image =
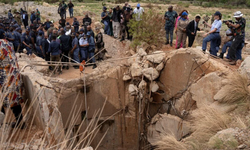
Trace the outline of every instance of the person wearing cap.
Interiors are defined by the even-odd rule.
[[[71,48],[70,53],[73,57],[72,58],[79,63],[80,63],[79,54],[79,48],[78,39],[76,35],[76,33],[72,33],[71,35],[72,39],[72,50]],[[78,66],[74,66],[75,69],[78,69],[80,67]]]
[[[107,9],[104,5],[103,10],[103,12],[101,14],[102,22],[105,26],[104,29],[104,33],[108,35],[111,35],[110,30],[109,23],[110,19],[108,15]]]
[[[69,12],[70,18],[74,17],[73,16],[73,9],[74,5],[71,0],[70,0],[68,4]]]
[[[30,46],[31,42],[31,38],[29,34],[30,30],[28,27],[24,33],[23,33],[21,38],[22,46],[23,50],[25,48],[27,51],[27,55],[31,55],[32,53],[32,47]]]
[[[221,28],[222,24],[222,23],[221,19],[222,15],[219,11],[216,11],[214,15],[214,21],[212,25],[210,25],[206,22],[204,22],[207,26],[211,28],[209,32],[204,34],[204,37],[202,45],[202,49],[204,53],[205,53],[207,46],[207,42],[210,42],[210,54],[216,56],[217,56],[218,48],[215,47],[218,47],[218,41],[220,41],[221,40],[220,33]]]
[[[88,26],[87,27],[87,32],[89,32],[92,37],[95,38],[95,35],[90,25]]]
[[[103,36],[99,28],[97,28],[95,29],[97,34],[95,38],[96,41],[97,53],[100,53],[96,55],[98,56],[96,57],[98,61],[103,60],[105,53],[103,50],[104,49],[104,45]],[[103,52],[100,52],[101,51]]]
[[[40,17],[40,12],[37,8],[36,10],[36,14],[35,14],[37,22],[42,19]]]
[[[38,56],[42,58],[45,58],[45,54],[43,53],[44,51],[42,47],[43,35],[43,33],[42,32],[38,32],[38,35],[36,39],[36,51]]]
[[[114,38],[120,38],[121,24],[120,26],[121,16],[121,11],[119,6],[116,6],[113,10],[113,14],[111,20],[112,20],[113,30]]]
[[[69,56],[69,52],[71,49],[71,38],[70,36],[65,34],[65,30],[63,29],[59,30],[61,31],[61,35],[59,39],[60,39],[60,41],[62,53],[63,54],[66,56]],[[62,57],[62,62],[69,62],[69,59],[65,57]],[[66,65],[66,67],[67,71],[69,69],[69,65]],[[63,66],[63,70],[65,67],[65,66]]]
[[[90,61],[89,59],[90,64],[91,63],[94,63],[93,66],[92,70],[93,69],[95,69],[97,67],[95,63],[95,61],[96,63],[95,59],[94,54],[95,56],[95,42],[94,37],[91,36],[91,32],[87,32],[88,47],[88,53]]]
[[[188,13],[184,11],[178,21],[177,26],[177,32],[178,40],[177,49],[179,49],[181,45],[181,43],[183,44],[183,48],[186,48],[186,40],[187,36],[186,32],[186,28],[189,23],[189,20],[187,19]]]
[[[79,40],[79,44],[81,57],[80,62],[84,61],[83,60],[87,61],[88,53],[88,45],[89,47],[87,38],[86,34],[83,33],[83,36],[82,34]]]
[[[74,18],[73,26],[74,28],[74,32],[78,32],[79,31],[79,27],[80,25],[78,21],[77,22],[77,18]]]
[[[24,13],[22,17],[23,23],[25,28],[25,30],[28,25],[28,15],[26,11],[24,11]]]
[[[8,12],[8,19],[11,20],[13,19],[13,16],[10,9]]]
[[[46,54],[48,55],[51,54],[51,61],[59,62],[60,60],[60,53],[61,55],[60,46],[61,48],[60,43],[56,42],[57,37],[54,35],[52,37],[52,41],[50,42],[48,50]],[[62,73],[61,66],[60,64],[59,67],[57,71],[59,72],[60,75]],[[54,65],[51,69],[53,70],[55,68]]]
[[[229,49],[229,64],[232,65],[236,65],[237,57],[236,53],[240,51],[241,54],[242,47],[242,43],[244,43],[245,37],[245,30],[246,22],[245,18],[241,17],[244,15],[239,11],[238,11],[234,13],[234,17],[236,20],[235,24],[231,23],[232,22],[227,22],[227,23],[230,27],[234,29],[233,38],[231,46]],[[241,55],[240,53],[240,57],[241,59]]]
[[[166,36],[166,44],[170,44],[170,46],[172,46],[173,38],[173,33],[175,24],[175,20],[178,16],[177,12],[173,10],[173,6],[169,6],[168,9],[168,10],[169,11],[165,12],[164,19],[166,20],[165,24]],[[170,43],[169,40],[169,34],[170,36]]]
[[[133,12],[135,15],[135,20],[137,21],[141,21],[142,19],[141,20],[141,16],[144,12],[144,10],[140,5],[140,3],[138,3],[137,5],[137,9],[136,7]]]

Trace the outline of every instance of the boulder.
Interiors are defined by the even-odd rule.
[[[142,48],[139,48],[137,52],[139,56],[141,56],[142,57],[147,55],[146,51]]]
[[[132,77],[138,77],[142,75],[142,67],[137,63],[133,63],[131,67],[130,66],[130,70]]]
[[[146,68],[142,70],[142,74],[147,78],[150,80],[154,80],[158,78],[159,76],[159,75],[158,71],[154,68],[150,67],[151,68]]]
[[[86,147],[80,150],[95,150],[90,146],[88,147]]]
[[[133,84],[130,84],[129,87],[129,92],[131,96],[136,96],[138,92],[138,88]]]
[[[218,91],[214,97],[214,100],[219,102],[223,102],[223,101],[225,97],[231,89],[232,89],[230,85],[226,85],[224,86]]]
[[[158,66],[157,64],[156,70],[160,72],[164,67],[164,63],[162,61]]]
[[[131,80],[131,76],[130,76],[126,74],[124,74],[123,79],[123,81],[127,81]]]
[[[185,121],[184,121],[180,118],[179,117],[168,114],[164,113],[166,114],[158,114],[152,119],[151,123],[148,128],[148,134],[147,132],[148,141],[152,144],[156,143],[157,141],[161,140],[161,138],[165,136],[170,135],[174,136],[177,139],[175,140],[179,140],[183,137],[191,132],[191,130],[189,122]]]
[[[200,79],[197,83],[193,84],[190,88],[190,92],[192,95],[192,99],[196,101],[197,105],[198,109],[199,108],[205,105],[209,105],[213,103],[214,101],[214,96],[220,89],[222,85],[221,81],[222,79],[214,72],[208,74],[207,75]]]
[[[147,55],[147,60],[153,63],[157,63],[157,64],[161,63],[164,59],[165,57],[165,53],[161,51],[157,51],[152,54],[150,55]]]
[[[247,75],[250,80],[250,56],[247,56],[241,64],[240,69],[239,67],[239,71],[243,74],[247,74]]]
[[[139,87],[141,89],[145,89],[147,85],[147,81],[146,83],[143,79],[139,84],[138,88]]]
[[[131,65],[134,63],[140,63],[141,59],[141,57],[137,54],[132,55],[134,56],[130,56],[132,57],[128,59],[128,64]]]
[[[159,85],[154,81],[150,84],[151,91],[154,92],[155,92],[159,89]]]

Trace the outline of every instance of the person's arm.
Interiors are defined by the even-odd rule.
[[[213,26],[209,24],[208,24],[205,20],[204,23],[206,25],[210,28]]]
[[[182,30],[180,31],[184,31],[184,27],[183,29],[180,25],[180,19],[177,24],[177,29]]]
[[[240,27],[242,25],[240,24],[234,24],[230,22],[227,21],[227,24],[229,24],[229,26],[236,28],[236,29]]]
[[[104,19],[108,16],[107,12],[105,16],[104,17],[103,12],[101,16],[103,20]]]

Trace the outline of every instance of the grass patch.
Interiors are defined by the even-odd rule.
[[[186,145],[183,143],[176,140],[175,137],[171,136],[172,135],[168,135],[163,137],[162,138],[162,139],[156,143],[156,147],[155,150],[187,150]]]

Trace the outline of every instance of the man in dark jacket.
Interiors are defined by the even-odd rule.
[[[188,47],[192,47],[193,43],[194,42],[197,31],[200,31],[200,27],[199,29],[198,25],[201,18],[200,16],[196,16],[195,19],[196,20],[191,21],[186,28],[188,39]]]
[[[24,26],[25,28],[25,30],[28,25],[28,15],[26,11],[25,11],[22,17]]]
[[[84,33],[86,34],[87,32],[87,27],[89,24],[90,26],[92,22],[91,17],[90,19],[87,13],[85,16],[85,18],[83,18],[83,24],[85,31]]]
[[[111,21],[112,19],[113,28],[114,38],[120,38],[120,29],[121,25],[120,27],[121,15],[121,11],[119,6],[117,6],[117,7],[113,9],[113,13],[112,17]]]
[[[46,61],[50,61],[50,53],[48,52],[49,48],[49,44],[50,44],[48,39],[48,35],[46,34],[45,34],[43,39],[42,40],[42,46],[43,52],[45,55],[45,59]],[[49,66],[49,69],[52,70],[52,68],[53,67]],[[50,64],[49,62],[48,64]]]
[[[50,19],[46,19],[46,22],[44,24],[44,28],[46,31],[51,27],[49,26],[53,23],[48,20]]]
[[[68,4],[69,11],[70,17],[71,19],[73,16],[73,10],[74,4],[70,1]]]
[[[64,56],[69,56],[69,52],[71,49],[71,37],[67,35],[65,35],[65,31],[62,27],[60,30],[61,31],[61,35],[59,39],[60,39],[62,54],[66,55]],[[62,62],[69,62],[69,59],[63,56],[62,58]],[[69,69],[69,67],[70,66],[66,65],[66,69]],[[65,68],[63,65],[63,69]]]

